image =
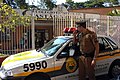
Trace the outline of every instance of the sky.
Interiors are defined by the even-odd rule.
[[[26,0],[27,3],[32,4],[33,1],[35,5],[37,2],[37,0]],[[55,0],[58,2],[55,4],[61,4],[66,2],[66,0]],[[73,0],[71,1],[78,2],[84,2],[88,0]]]
[[[55,0],[57,1],[56,5],[57,4],[65,3],[67,1],[65,0]],[[73,0],[71,1],[78,2],[84,2],[88,0]]]

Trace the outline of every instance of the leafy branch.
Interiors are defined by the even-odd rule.
[[[23,16],[18,13],[13,9],[11,8],[12,7],[6,4],[2,4],[4,3],[0,4],[0,30],[4,32],[5,27],[6,28],[10,28],[9,29],[13,30],[16,28],[14,27],[21,26],[29,26],[31,21],[30,20],[31,17],[29,16]]]

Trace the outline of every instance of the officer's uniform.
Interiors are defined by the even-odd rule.
[[[80,56],[79,62],[80,60],[79,65],[79,67],[80,71],[79,69],[80,73],[79,71],[80,79],[81,80],[85,80],[86,73],[84,72],[87,72],[87,76],[88,75],[90,79],[94,77],[93,76],[95,77],[94,67],[91,66],[91,63],[93,59],[95,51],[95,44],[98,42],[97,37],[95,33],[87,29],[85,33],[82,33],[79,41],[80,43],[80,51],[82,52],[82,56]],[[95,80],[95,79],[96,78],[92,79]]]

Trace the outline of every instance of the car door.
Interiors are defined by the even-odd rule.
[[[111,60],[110,56],[111,58],[111,53],[113,50],[112,46],[111,45],[107,39],[103,37],[100,37],[98,38],[99,42],[99,54],[97,60],[96,66],[96,70],[94,71],[96,71],[96,75],[98,75],[107,74],[108,72]]]
[[[60,69],[56,72],[56,80],[78,80],[78,69],[77,71],[78,67],[77,58],[73,57],[74,56],[69,56],[69,52],[71,47],[73,43],[71,40],[60,52],[57,56],[55,63],[55,66],[59,66]]]

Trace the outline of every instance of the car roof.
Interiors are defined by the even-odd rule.
[[[97,35],[97,37],[99,37],[108,38],[112,40],[116,43],[116,42],[111,36],[101,35]],[[73,39],[73,36],[58,36],[55,38],[64,38]]]
[[[73,38],[73,36],[58,36],[55,38]],[[108,37],[109,39],[109,36],[103,35],[97,35],[97,37]]]
[[[56,38],[71,38],[72,40],[73,36],[59,36]]]

